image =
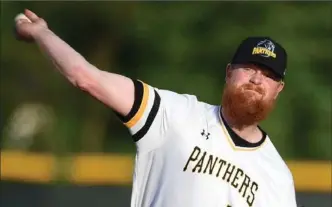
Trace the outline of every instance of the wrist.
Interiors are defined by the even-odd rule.
[[[48,28],[43,27],[41,28],[40,28],[34,31],[31,35],[34,40],[38,40],[42,37],[51,32]]]

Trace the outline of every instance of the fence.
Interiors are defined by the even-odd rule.
[[[1,189],[1,202],[3,207],[40,207],[56,206],[67,207],[77,206],[84,207],[92,206],[105,207],[113,206],[120,207],[130,205],[131,184],[133,165],[133,157],[129,155],[109,154],[84,154],[57,158],[49,154],[44,154],[30,153],[18,151],[3,151],[1,157],[1,176],[2,180]],[[287,163],[294,177],[297,195],[298,204],[307,207],[328,207],[332,205],[331,196],[331,162],[327,161],[288,161]]]

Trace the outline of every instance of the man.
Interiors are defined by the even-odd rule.
[[[143,82],[100,70],[88,62],[84,58],[48,29],[46,22],[28,9],[24,12],[28,19],[20,18],[16,21],[16,32],[22,40],[33,40],[52,61],[63,75],[74,85],[85,91],[114,110],[131,133],[137,147],[131,203],[132,207],[224,207],[228,206],[237,207],[295,207],[296,203],[293,179],[291,173],[273,145],[267,134],[258,126],[259,122],[265,119],[273,108],[275,102],[284,85],[283,79],[286,67],[286,53],[282,46],[269,38],[251,37],[244,40],[238,48],[231,62],[226,69],[226,85],[223,93],[221,106],[214,106],[198,101],[195,96],[158,89]]]

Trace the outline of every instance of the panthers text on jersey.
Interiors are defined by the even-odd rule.
[[[224,120],[220,112],[221,107],[198,101],[194,95],[180,94],[171,91],[158,89],[137,80],[133,80],[135,87],[135,102],[129,114],[125,117],[120,117],[129,130],[136,144],[137,150],[135,162],[131,203],[131,207],[268,207],[296,207],[295,191],[292,174],[277,151],[266,133],[261,129],[263,137],[259,143],[249,143],[234,133]]]

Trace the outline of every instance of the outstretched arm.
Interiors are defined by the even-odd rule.
[[[75,86],[87,92],[123,116],[127,115],[131,109],[134,102],[134,86],[132,80],[124,76],[100,70],[91,64],[82,56],[49,29],[45,21],[29,10],[24,11],[25,16],[22,15],[16,19],[16,29],[19,39],[27,41],[34,41],[45,55],[49,57],[58,70]]]

